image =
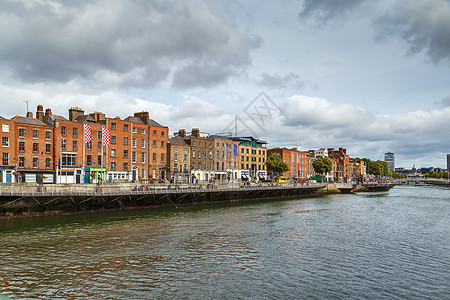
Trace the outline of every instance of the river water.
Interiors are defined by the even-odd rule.
[[[386,192],[304,198],[286,200],[238,203],[171,209],[127,211],[68,216],[57,216],[29,219],[0,221],[0,293],[18,299],[277,299],[450,299],[450,190],[400,186]]]

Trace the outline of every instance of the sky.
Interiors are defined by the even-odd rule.
[[[67,118],[69,107],[81,107],[88,113],[100,111],[111,117],[125,118],[139,111],[149,111],[151,118],[168,127],[171,134],[181,129],[200,128],[202,132],[250,135],[268,142],[268,147],[296,147],[302,150],[346,147],[348,156],[384,160],[384,152],[395,152],[397,167],[446,167],[446,153],[450,153],[450,0],[306,0],[302,1],[210,0],[165,1],[145,0],[52,1],[42,0],[0,0],[0,116],[9,118],[35,111],[39,104]]]

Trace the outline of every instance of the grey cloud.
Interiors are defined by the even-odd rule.
[[[303,4],[303,8],[299,15],[299,19],[308,18],[312,18],[316,20],[321,23],[326,23],[330,20],[344,15],[356,8],[360,6],[365,2],[368,2],[368,0],[305,0]]]
[[[450,107],[450,95],[448,96],[447,96],[443,98],[439,101],[437,101],[437,104],[444,107]]]
[[[425,0],[410,1],[402,0],[398,0],[394,6],[389,9],[386,13],[377,18],[374,22],[379,37],[388,36],[400,36],[409,46],[409,54],[415,54],[423,52],[435,63],[442,61],[450,62],[450,2],[446,0],[435,0],[431,1]]]
[[[150,86],[173,80],[172,84],[176,87],[207,87],[225,82],[236,73],[246,69],[251,64],[250,53],[252,49],[259,47],[260,38],[242,33],[230,22],[217,14],[207,5],[199,0],[185,2],[149,1],[87,1],[65,2],[43,1],[39,2],[17,1],[3,1],[0,16],[0,66],[11,69],[17,78],[25,82],[66,82],[79,79],[88,81],[101,75],[110,73],[117,77],[120,85]]]
[[[305,85],[298,75],[292,72],[290,72],[283,76],[276,75],[262,74],[261,79],[256,83],[259,85],[269,89],[284,89],[288,88],[299,89],[303,88]]]

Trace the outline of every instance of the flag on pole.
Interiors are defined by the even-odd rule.
[[[110,145],[110,132],[106,127],[102,127],[102,135],[103,145]]]
[[[91,125],[87,124],[84,124],[84,129],[85,139],[85,143],[89,143],[91,140]]]
[[[237,155],[238,149],[237,144],[233,144],[233,156],[236,157]]]
[[[226,143],[225,146],[226,155],[228,155],[229,152],[228,147],[228,143]]]

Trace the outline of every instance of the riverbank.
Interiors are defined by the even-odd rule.
[[[212,203],[281,198],[316,195],[319,189],[324,188],[326,184],[269,184],[238,184],[216,185],[209,184],[197,185],[147,185],[125,184],[104,184],[100,185],[84,184],[61,184],[43,185],[24,184],[20,185],[0,186],[0,219],[23,218],[63,214],[70,214],[151,207],[174,207]]]

